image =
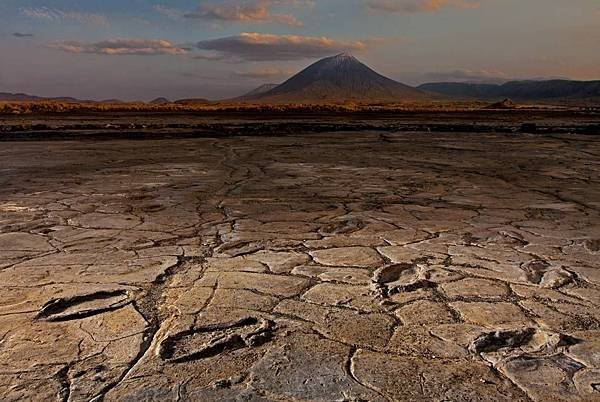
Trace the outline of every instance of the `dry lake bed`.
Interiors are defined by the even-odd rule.
[[[0,400],[125,401],[600,401],[600,137],[568,134],[375,132],[366,131],[301,134],[188,138],[31,141],[0,142]]]

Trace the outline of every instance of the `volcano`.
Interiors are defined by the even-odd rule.
[[[420,90],[398,82],[379,74],[348,53],[343,53],[336,56],[325,58],[311,65],[282,84],[267,91],[250,96],[246,95],[243,100],[264,103],[313,103],[320,104],[357,102],[362,103],[400,102],[429,99],[433,96]]]

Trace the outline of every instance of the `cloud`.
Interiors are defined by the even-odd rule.
[[[115,39],[92,43],[88,43],[75,41],[67,41],[54,44],[50,47],[70,53],[83,54],[121,55],[183,55],[188,53],[189,49],[178,46],[168,41],[164,40],[123,39]]]
[[[18,38],[29,38],[34,36],[33,34],[29,33],[24,33],[16,32],[11,35]]]
[[[159,4],[153,6],[153,9],[157,12],[173,20],[180,20],[185,17],[185,13],[179,10],[166,6]]]
[[[30,18],[57,22],[69,20],[84,24],[90,24],[100,26],[108,26],[109,23],[106,17],[100,14],[75,12],[76,11],[65,11],[53,8],[43,7],[26,7],[21,9],[22,14]]]
[[[267,68],[258,70],[250,71],[241,71],[235,72],[235,75],[246,78],[261,79],[273,78],[277,78],[289,76],[293,74],[293,72],[277,68]]]
[[[38,19],[53,20],[57,20],[61,19],[61,14],[58,10],[50,9],[45,7],[37,8],[29,7],[21,8],[21,12],[26,16],[32,18]]]
[[[501,71],[493,70],[480,70],[458,69],[457,70],[441,72],[429,72],[424,74],[423,77],[426,81],[447,82],[459,82],[482,83],[502,83],[510,80],[511,78]]]
[[[275,13],[270,10],[274,7],[285,5],[292,5],[298,7],[305,5],[312,5],[315,1],[307,0],[224,0],[226,1],[213,2],[202,4],[193,12],[184,15],[186,18],[207,20],[212,21],[254,23],[276,23],[291,26],[301,27],[304,24],[293,15],[288,13]]]
[[[230,57],[220,53],[212,52],[204,52],[204,53],[193,56],[193,59],[211,61],[237,62],[240,62],[240,60],[234,60],[230,58]]]
[[[367,50],[367,43],[362,41],[340,41],[325,37],[313,37],[293,35],[281,35],[254,33],[243,33],[239,35],[198,42],[195,46],[201,50],[219,54],[233,60],[237,59],[256,61],[292,60],[322,57],[345,51],[354,51],[358,52]]]
[[[382,12],[401,13],[435,12],[445,8],[474,9],[480,6],[480,0],[367,0],[366,3],[369,9]]]

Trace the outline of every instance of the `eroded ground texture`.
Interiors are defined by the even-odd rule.
[[[312,135],[127,141],[17,142],[0,144],[0,400],[125,401],[157,400],[238,401],[529,401],[600,401],[600,142],[598,137],[480,134],[336,133]]]

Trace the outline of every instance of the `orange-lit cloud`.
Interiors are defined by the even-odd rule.
[[[199,42],[195,45],[200,50],[212,52],[234,59],[261,61],[274,60],[290,60],[328,56],[337,52],[350,51],[360,52],[367,49],[367,42],[361,41],[341,41],[325,37],[314,37],[294,35],[280,35],[256,33],[243,33],[239,35]]]
[[[83,54],[124,55],[182,55],[188,53],[188,49],[180,47],[168,41],[164,40],[123,39],[115,39],[92,43],[88,43],[75,41],[68,41],[56,43],[50,47],[70,53]]]
[[[464,9],[471,9],[480,7],[480,0],[367,0],[367,5],[370,9],[378,11],[398,13],[434,12],[449,7]]]
[[[277,13],[272,11],[273,7],[284,5],[291,5],[298,6],[314,4],[312,0],[227,0],[207,3],[200,5],[196,11],[186,14],[185,18],[199,19],[228,22],[255,23],[277,23],[286,25],[299,27],[303,25],[294,15],[287,13]]]

